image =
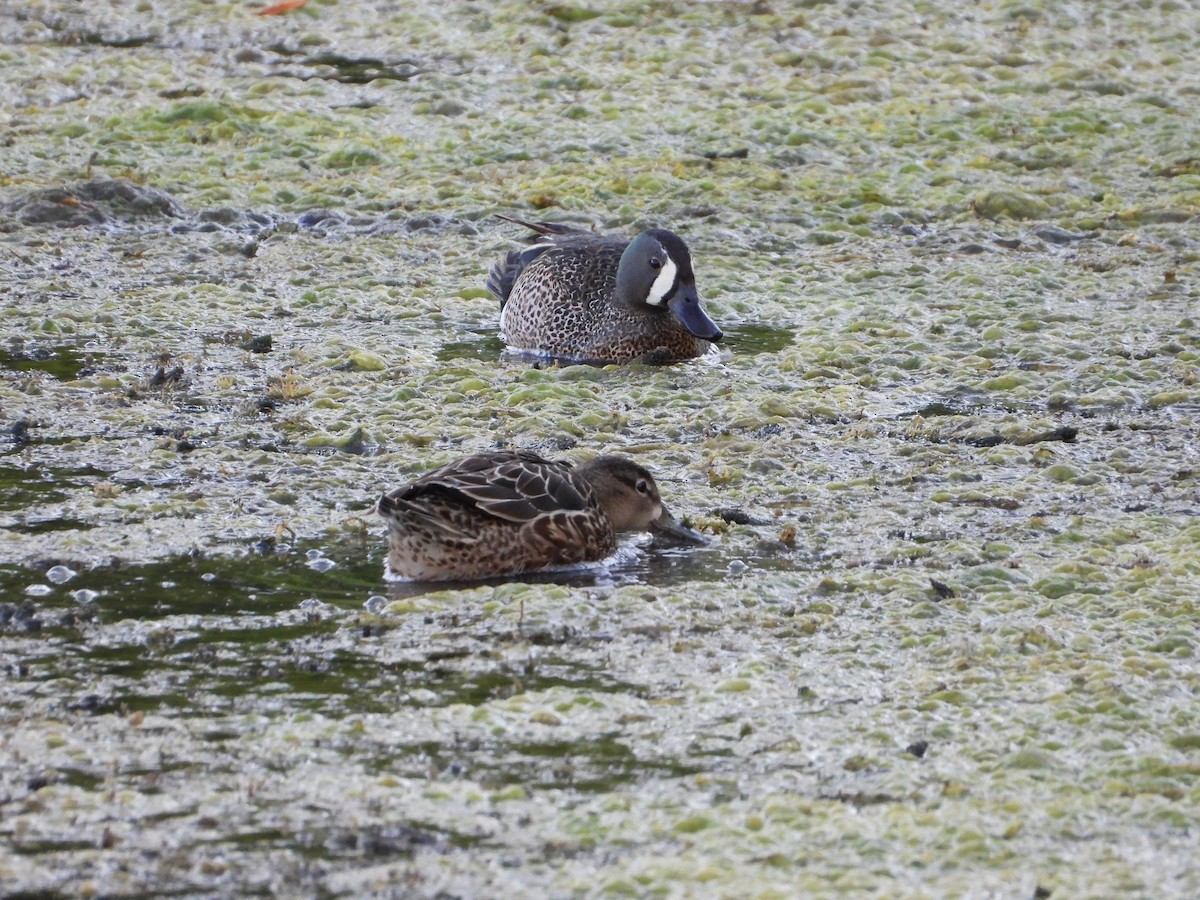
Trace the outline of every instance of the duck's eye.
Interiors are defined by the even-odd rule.
[[[651,257],[649,260],[650,267],[656,270],[662,268],[662,262],[659,258],[655,257]]]
[[[639,479],[635,487],[637,492],[644,495],[649,493],[649,485],[646,479]]]

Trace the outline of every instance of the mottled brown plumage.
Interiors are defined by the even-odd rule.
[[[615,531],[649,529],[697,543],[705,541],[699,534],[677,522],[663,505],[652,475],[640,465],[616,456],[602,456],[580,466],[550,461],[528,451],[501,451],[474,455],[452,462],[382,496],[376,509],[388,522],[389,551],[386,574],[390,578],[428,581],[465,580],[517,574],[543,568],[597,561],[612,555],[616,548]]]
[[[545,355],[564,362],[623,363],[638,360],[666,364],[700,355],[723,335],[705,312],[697,294],[689,249],[679,236],[662,229],[645,230],[631,241],[617,236],[593,233],[554,223],[528,223],[502,216],[539,234],[532,246],[510,252],[493,265],[486,286],[501,302],[501,330],[510,350]]]

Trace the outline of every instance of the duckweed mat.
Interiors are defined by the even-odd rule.
[[[1200,715],[1196,620],[1200,587],[1198,10],[1175,0],[917,2],[309,3],[285,16],[257,16],[258,3],[105,4],[34,0],[0,8],[0,297],[0,886],[20,896],[609,897],[1192,897],[1200,894]],[[382,581],[383,530],[370,511],[380,492],[463,453],[516,446],[571,460],[620,451],[651,466],[670,505],[714,540],[696,551],[637,544],[626,563],[576,577],[429,588]],[[496,305],[481,287],[491,261],[524,236],[496,211],[625,233],[666,225],[689,241],[702,297],[727,335],[719,355],[672,368],[539,368],[501,356]]]

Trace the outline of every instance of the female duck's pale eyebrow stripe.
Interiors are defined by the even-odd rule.
[[[658,275],[655,279],[646,298],[646,303],[655,306],[661,306],[665,297],[670,294],[675,284],[677,265],[664,253],[664,263]]]

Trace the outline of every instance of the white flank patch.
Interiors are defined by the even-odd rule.
[[[670,292],[675,281],[677,266],[669,257],[665,258],[664,263],[658,275],[655,279],[646,298],[646,303],[653,306],[661,306],[665,296]]]

